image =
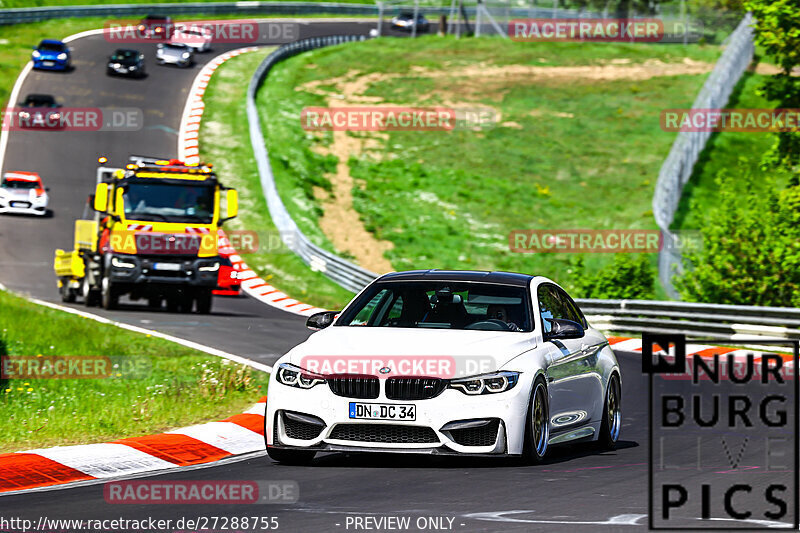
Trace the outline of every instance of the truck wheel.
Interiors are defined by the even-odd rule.
[[[99,302],[98,291],[94,289],[92,289],[88,280],[88,277],[84,277],[82,281],[82,286],[81,290],[83,298],[84,304],[89,307],[97,306]]]
[[[191,313],[194,305],[194,295],[192,291],[188,289],[184,289],[178,297],[179,309],[180,313]]]
[[[171,313],[175,313],[179,311],[179,296],[173,296],[167,296],[167,311]]]
[[[197,313],[202,314],[208,314],[211,312],[213,297],[211,289],[200,289],[196,295],[197,305]]]
[[[69,287],[69,281],[62,281],[62,284],[60,288],[60,291],[62,302],[71,303],[75,302],[76,298],[75,291]]]
[[[159,297],[152,297],[148,298],[148,307],[151,309],[160,309],[162,305],[162,299]]]
[[[118,307],[119,296],[116,288],[108,277],[104,276],[101,283],[101,287],[102,307],[107,310],[112,310]]]

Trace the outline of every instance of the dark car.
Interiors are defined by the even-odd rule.
[[[411,32],[415,25],[414,16],[412,12],[404,12],[393,18],[391,22],[391,27],[399,30]],[[429,23],[422,13],[418,13],[416,21],[416,32],[427,32],[429,29]]]
[[[61,105],[57,103],[53,96],[46,94],[29,94],[23,101],[19,103],[19,108],[17,114],[18,125],[23,128],[38,128],[57,129],[62,127],[62,113],[60,110]]]
[[[107,66],[107,75],[117,75],[139,77],[145,76],[145,69],[144,54],[132,49],[117,49],[110,57]]]
[[[148,15],[140,21],[137,27],[140,36],[146,39],[150,39],[166,41],[170,39],[174,31],[174,25],[171,17],[162,15]]]
[[[38,46],[34,48],[31,58],[33,63],[33,68],[41,70],[59,70],[66,71],[71,69],[71,50],[63,41],[46,39],[40,42]]]

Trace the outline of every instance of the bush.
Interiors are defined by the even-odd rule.
[[[676,280],[676,286],[685,300],[729,304],[773,306],[800,306],[800,211],[800,187],[794,179],[786,189],[776,189],[772,182],[767,192],[755,183],[755,179],[748,169],[735,178],[725,171],[718,174],[719,200],[713,207],[704,206],[706,213],[702,228],[703,250],[684,256],[685,273]],[[745,188],[734,189],[730,184],[734,179],[744,182]]]
[[[647,254],[616,254],[612,263],[604,267],[598,272],[594,274],[586,274],[582,258],[577,261],[574,268],[574,292],[584,298],[611,299],[652,299],[654,295],[654,285],[655,281],[652,267]]]

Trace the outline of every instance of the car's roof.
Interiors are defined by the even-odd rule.
[[[118,49],[111,55],[137,55],[140,53],[138,50],[132,49]]]
[[[52,39],[44,39],[40,41],[40,44],[55,44],[64,45],[63,41]]]
[[[527,287],[534,276],[525,274],[499,271],[477,271],[443,270],[431,269],[433,270],[421,270],[398,272],[386,274],[380,277],[378,281],[449,281],[472,282],[481,282],[523,287]]]
[[[40,181],[40,177],[37,173],[21,171],[9,171],[4,174],[3,178],[10,181]]]

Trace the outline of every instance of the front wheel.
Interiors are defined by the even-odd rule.
[[[87,307],[91,307],[99,305],[99,298],[98,291],[91,287],[89,280],[88,275],[83,278],[82,283],[81,290],[84,303]]]
[[[212,298],[213,296],[212,289],[199,289],[196,295],[196,305],[197,313],[202,314],[208,314],[211,312],[212,304]]]
[[[621,389],[618,375],[613,373],[608,385],[604,404],[604,408],[600,431],[598,438],[597,444],[600,449],[607,450],[612,450],[616,447],[619,437],[621,426]]]
[[[113,310],[118,307],[119,297],[117,289],[108,277],[109,276],[104,276],[101,282],[101,295],[102,307],[107,310]]]
[[[270,458],[282,464],[302,466],[310,464],[316,454],[316,451],[303,450],[281,449],[267,446],[267,452]]]
[[[548,449],[549,431],[549,412],[548,393],[543,379],[540,377],[535,380],[528,411],[523,454],[527,462],[534,464],[540,464],[544,459]]]

